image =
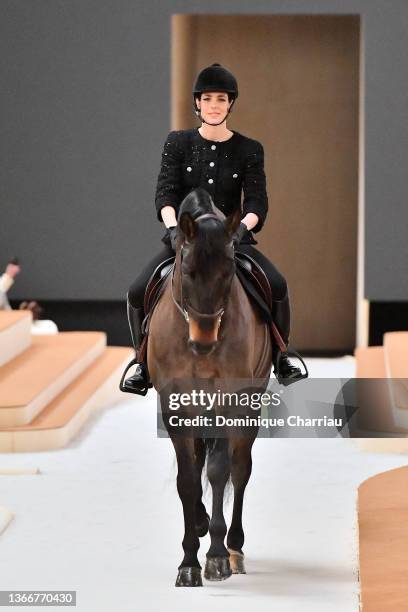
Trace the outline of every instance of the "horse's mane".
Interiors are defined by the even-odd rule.
[[[224,224],[219,220],[209,218],[198,221],[197,224],[198,231],[194,241],[194,251],[193,264],[200,269],[204,270],[208,269],[208,262],[225,255],[225,242],[226,232]],[[216,208],[209,193],[204,188],[197,188],[189,193],[183,201],[180,207],[179,214],[179,219],[184,212],[188,212],[194,220],[201,215],[210,212],[216,212]]]

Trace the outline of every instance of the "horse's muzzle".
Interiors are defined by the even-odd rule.
[[[202,343],[197,341],[189,340],[188,343],[189,347],[193,352],[194,354],[199,355],[208,355],[212,353],[217,343],[216,342],[208,343]]]

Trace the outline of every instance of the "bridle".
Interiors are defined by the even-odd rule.
[[[217,328],[219,328],[225,310],[224,306],[214,313],[208,314],[199,312],[183,299],[183,293],[181,273],[180,274],[180,303],[176,300],[174,293],[174,275],[176,267],[176,261],[175,261],[172,272],[171,279],[171,293],[173,301],[179,311],[188,324],[190,319],[189,313],[195,318],[207,320],[211,320],[218,319],[217,324]],[[222,221],[215,213],[206,213],[199,216],[195,219],[195,222],[207,218],[212,218],[220,222]],[[183,254],[183,246],[182,244],[180,254],[180,263],[181,265]]]

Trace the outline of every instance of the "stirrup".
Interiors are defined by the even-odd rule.
[[[148,383],[147,386],[143,387],[139,389],[135,388],[131,389],[125,386],[126,382],[125,377],[129,369],[134,365],[139,363],[137,356],[130,361],[125,370],[121,378],[119,385],[119,389],[123,392],[131,393],[140,395],[144,396],[148,393],[148,389],[152,387],[152,383]]]
[[[298,381],[303,379],[308,378],[309,374],[308,369],[303,359],[299,353],[295,350],[288,347],[285,353],[287,356],[292,355],[296,357],[300,360],[303,365],[305,369],[305,373],[302,373],[293,378],[289,377],[285,377],[281,376],[279,367],[282,354],[282,350],[278,349],[276,360],[276,367],[274,371],[276,378],[281,385],[287,386]]]

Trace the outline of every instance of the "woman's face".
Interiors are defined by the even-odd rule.
[[[202,94],[200,99],[196,97],[196,104],[200,111],[202,117],[206,123],[215,125],[219,123],[222,118],[226,117],[228,109],[230,108],[232,101],[229,102],[227,93],[217,92],[209,92]]]

